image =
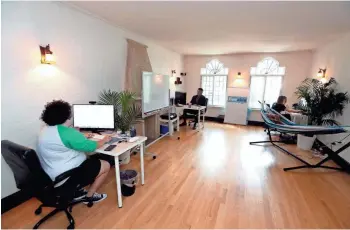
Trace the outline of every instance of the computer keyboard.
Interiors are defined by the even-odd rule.
[[[121,141],[122,139],[118,137],[112,137],[110,141],[105,143],[108,144],[113,144],[113,143]]]

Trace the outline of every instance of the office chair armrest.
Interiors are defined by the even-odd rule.
[[[56,184],[66,179],[74,174],[78,171],[79,167],[75,167],[77,168],[74,168],[63,173],[59,175],[55,178],[54,184]]]

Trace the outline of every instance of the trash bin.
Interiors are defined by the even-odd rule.
[[[164,135],[165,134],[169,132],[169,127],[166,125],[160,125],[160,134]]]
[[[121,186],[121,191],[123,196],[130,196],[134,194],[136,189],[136,185],[138,181],[138,174],[136,170],[122,170],[121,172],[120,170]]]

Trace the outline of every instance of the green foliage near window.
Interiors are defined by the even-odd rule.
[[[313,125],[338,125],[338,122],[334,119],[338,116],[343,114],[343,110],[349,102],[349,96],[347,92],[339,92],[338,88],[338,84],[334,78],[330,78],[329,82],[323,84],[322,82],[316,79],[307,78],[298,86],[295,93],[298,97],[298,98],[303,100],[307,103],[299,103],[298,107],[306,114],[309,116],[309,123]]]
[[[117,92],[110,90],[103,90],[99,95],[99,99],[98,104],[107,105],[114,105],[115,115],[115,125],[116,129],[120,129],[124,133],[129,130],[132,124],[141,114],[141,106],[136,104],[136,94],[132,92],[128,91]]]

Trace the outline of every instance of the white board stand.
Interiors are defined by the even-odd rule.
[[[170,86],[169,77],[168,75],[156,74],[149,72],[142,72],[142,90],[141,95],[142,117],[143,122],[140,123],[141,125],[142,134],[148,138],[146,143],[146,147],[150,146],[165,136],[170,135],[169,130],[166,134],[160,135],[160,114],[163,113],[168,112],[169,118],[170,119]],[[151,153],[147,153],[147,155],[151,155],[155,160],[156,154]],[[169,119],[168,124],[170,124],[170,120]]]
[[[170,105],[168,108],[164,108],[158,111],[155,111],[146,115],[141,119],[137,120],[135,123],[136,128],[138,134],[141,130],[143,136],[151,136],[151,137],[148,142],[146,142],[145,146],[146,148],[150,146],[166,136],[171,136],[169,130],[167,133],[160,135],[159,132],[160,127],[159,118],[160,114],[165,112],[167,109],[168,113],[168,126],[170,127],[171,122],[170,117],[170,113],[171,109]],[[153,119],[148,126],[148,135],[147,134],[145,124],[146,119]],[[153,156],[151,157],[156,160],[157,154],[149,152],[146,152],[145,155],[148,156]]]

